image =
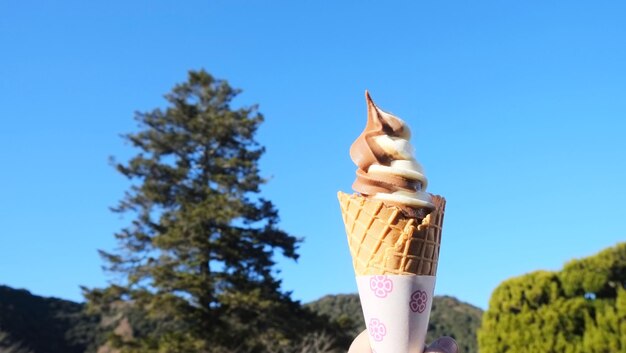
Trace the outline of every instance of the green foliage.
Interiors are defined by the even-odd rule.
[[[448,296],[440,296],[434,297],[432,307],[427,337],[427,341],[430,342],[442,336],[450,336],[456,339],[460,352],[467,353],[478,353],[477,333],[481,320],[483,314],[482,310],[469,304],[462,302],[455,298]]]
[[[624,287],[626,283],[626,243],[622,243],[590,257],[568,262],[560,272],[539,271],[505,281],[492,294],[488,310],[483,317],[482,326],[479,332],[479,346],[481,353],[588,353],[592,352],[613,353],[617,352],[626,353],[626,296]]]
[[[0,331],[0,353],[34,353],[26,347],[25,349],[21,343],[13,342],[13,339],[5,332]]]
[[[321,315],[328,317],[331,321],[336,323],[344,333],[351,337],[356,337],[365,327],[363,320],[359,297],[357,294],[341,294],[339,295],[328,295],[305,305],[310,309]]]
[[[454,337],[459,345],[460,351],[464,353],[477,353],[476,333],[480,323],[482,313],[480,309],[448,296],[434,297],[427,340],[431,341],[443,335]],[[357,294],[349,294],[347,295],[329,295],[306,305],[313,310],[327,317],[341,327],[344,332],[351,337],[355,337],[359,333],[365,329],[359,298]]]
[[[133,216],[131,224],[115,235],[120,248],[114,252],[100,251],[110,270],[126,279],[105,289],[84,290],[91,310],[105,317],[121,317],[116,312],[120,302],[129,302],[144,315],[144,329],[133,327],[132,335],[109,334],[109,344],[126,352],[211,352],[226,349],[249,352],[261,352],[263,340],[286,345],[318,327],[320,320],[291,300],[289,294],[280,291],[280,281],[273,277],[274,255],[277,250],[289,259],[297,259],[297,239],[277,228],[278,213],[273,204],[258,195],[264,180],[259,176],[258,161],[265,150],[253,139],[263,118],[255,106],[233,109],[230,104],[240,91],[202,71],[190,71],[187,82],[177,85],[166,97],[168,107],[136,115],[140,130],[124,137],[140,152],[126,163],[116,164],[117,170],[131,180],[132,186],[114,211]]]

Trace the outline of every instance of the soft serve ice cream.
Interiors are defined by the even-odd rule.
[[[357,166],[357,177],[352,188],[359,193],[398,207],[408,216],[422,218],[434,208],[430,194],[426,193],[427,179],[421,166],[414,157],[414,150],[409,141],[411,134],[410,130],[404,121],[393,115],[385,112],[375,105],[367,91],[366,96],[368,108],[368,119],[365,129],[350,148],[350,156]]]
[[[354,194],[337,192],[351,255],[364,318],[367,328],[371,349],[378,353],[423,353],[438,263],[445,206],[446,201],[443,197],[425,192],[428,182],[420,165],[415,159],[413,149],[409,141],[411,134],[407,125],[400,119],[378,108],[366,92],[368,117],[365,129],[351,146],[350,153],[352,159],[358,167],[356,180],[353,185]]]

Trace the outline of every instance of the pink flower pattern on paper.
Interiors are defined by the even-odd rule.
[[[426,307],[428,300],[428,296],[426,292],[421,290],[416,290],[418,291],[413,292],[411,296],[411,300],[409,304],[411,310],[414,312],[423,313],[426,308]]]
[[[378,342],[382,341],[387,332],[385,325],[378,319],[374,318],[372,318],[369,323],[368,327],[370,336],[371,337],[376,341]]]
[[[393,289],[393,281],[384,275],[377,275],[370,278],[370,288],[378,298],[385,298]]]

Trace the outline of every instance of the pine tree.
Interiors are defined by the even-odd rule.
[[[274,255],[278,251],[287,258],[296,260],[298,239],[278,228],[279,216],[274,204],[259,195],[264,179],[260,176],[258,162],[265,149],[253,139],[263,117],[254,106],[234,109],[230,103],[241,92],[202,70],[189,72],[188,81],[177,85],[166,95],[167,107],[135,115],[140,131],[123,136],[140,151],[126,163],[116,163],[117,170],[129,179],[133,185],[113,211],[133,217],[131,224],[116,234],[119,247],[113,252],[100,251],[108,270],[121,276],[122,280],[103,289],[84,290],[90,309],[111,318],[119,317],[120,308],[131,307],[145,315],[142,322],[134,324],[131,336],[110,334],[109,343],[127,352],[202,352],[225,351],[254,352],[262,350],[263,342],[274,344],[287,343],[305,332],[310,324],[298,303],[291,300],[289,293],[282,292],[274,271]]]

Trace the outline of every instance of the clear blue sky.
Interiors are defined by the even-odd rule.
[[[163,96],[177,82],[185,81],[187,70],[202,68],[244,90],[235,104],[258,104],[266,119],[257,137],[268,150],[262,160],[262,174],[271,179],[262,192],[279,207],[282,229],[305,238],[298,263],[279,260],[283,287],[305,302],[329,293],[355,292],[356,288],[336,194],[338,190],[350,191],[355,169],[347,150],[364,126],[367,113],[363,93],[368,88],[379,105],[408,121],[414,133],[413,143],[430,179],[430,191],[447,196],[448,204],[436,293],[452,295],[484,308],[493,289],[504,279],[538,269],[559,269],[567,260],[588,255],[626,239],[626,4],[619,1],[444,1],[183,1],[0,1],[0,259],[0,283],[42,294],[82,301],[78,285],[103,286],[109,278],[101,270],[97,249],[114,249],[113,233],[130,221],[109,212],[130,184],[106,162],[110,155],[123,160],[135,153],[118,135],[136,130],[133,113],[164,106]]]

